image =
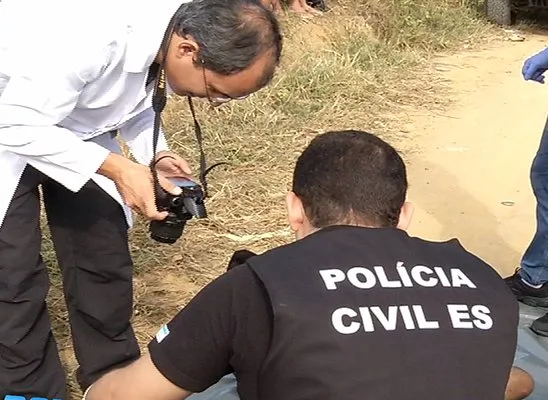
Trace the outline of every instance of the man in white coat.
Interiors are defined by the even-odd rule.
[[[130,257],[127,232],[131,224],[131,208],[152,221],[166,218],[156,208],[149,163],[160,155],[172,155],[157,163],[161,186],[175,194],[180,189],[167,181],[168,176],[188,176],[192,173],[183,159],[169,151],[162,132],[156,154],[152,154],[153,111],[151,107],[155,66],[163,63],[168,89],[178,95],[206,98],[214,105],[247,96],[268,84],[279,61],[282,44],[280,29],[273,14],[254,0],[163,0],[158,2],[122,0],[2,0],[0,10],[0,212],[0,399],[44,398],[67,399],[66,380],[51,329],[45,301],[49,286],[47,271],[40,254],[40,188],[63,279],[74,347],[79,366],[76,377],[83,390],[108,371],[139,358],[140,350],[131,326],[133,265]],[[122,156],[114,131],[128,145],[137,163]],[[166,53],[160,49],[165,32],[172,18],[175,24]]]

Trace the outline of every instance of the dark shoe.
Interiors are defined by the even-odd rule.
[[[545,314],[545,315],[539,318],[533,322],[530,328],[532,331],[538,335],[548,337],[548,314]]]
[[[530,306],[535,307],[548,308],[548,283],[543,284],[540,288],[535,288],[530,286],[525,283],[519,274],[519,268],[512,276],[505,278],[505,281],[519,301]]]

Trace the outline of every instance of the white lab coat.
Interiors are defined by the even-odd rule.
[[[117,128],[137,161],[147,164],[152,158],[152,138],[154,113],[151,107],[152,90],[144,90],[148,68],[155,58],[170,19],[181,3],[189,0],[138,0],[3,0],[0,4],[0,172],[0,228],[26,164],[31,165],[75,193],[91,179],[123,206],[129,226],[132,225],[131,212],[125,204],[112,181],[96,172],[110,151],[120,153],[119,143],[106,132]],[[162,131],[158,146],[158,151],[168,148]]]

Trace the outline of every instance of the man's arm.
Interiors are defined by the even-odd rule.
[[[183,399],[191,393],[202,392],[217,382],[224,376],[233,371],[231,364],[232,357],[242,360],[243,352],[256,350],[249,338],[250,321],[260,324],[260,328],[269,331],[268,324],[261,324],[263,319],[268,320],[266,303],[261,303],[264,298],[260,286],[252,272],[245,265],[232,269],[209,284],[202,290],[167,324],[162,327],[156,336],[149,344],[149,353],[130,366],[106,374],[93,385],[87,394],[86,400],[174,400]],[[269,337],[264,337],[264,346],[266,350]],[[250,305],[253,309],[250,315]]]
[[[142,399],[169,400],[184,400],[192,393],[180,388],[172,383],[161,374],[152,361],[149,354],[146,354],[133,363],[126,367],[121,369],[115,370],[106,375],[89,388],[83,399],[84,400],[118,400],[127,399],[138,400]]]
[[[56,125],[70,114],[77,102],[82,90],[87,83],[97,78],[108,61],[108,45],[85,46],[89,43],[81,43],[85,51],[69,51],[70,47],[61,48],[65,43],[52,43],[49,39],[57,39],[57,35],[44,39],[45,45],[23,50],[30,54],[22,56],[21,51],[3,53],[18,62],[3,59],[2,64],[9,64],[5,68],[11,77],[0,97],[0,151],[4,150],[20,155],[32,166],[74,191],[79,190],[100,167],[109,155],[109,151],[92,142],[84,142],[72,132]]]
[[[153,127],[155,114],[152,108],[150,107],[132,118],[120,128],[120,135],[129,147],[132,154],[139,163],[147,165],[151,162],[154,156],[153,151]],[[160,129],[156,152],[169,150],[168,145],[163,130],[164,129]]]

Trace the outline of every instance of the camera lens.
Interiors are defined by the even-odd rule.
[[[151,221],[149,227],[150,237],[154,240],[161,243],[170,244],[174,243],[182,236],[186,221],[173,218],[168,216],[166,220],[160,221]]]

